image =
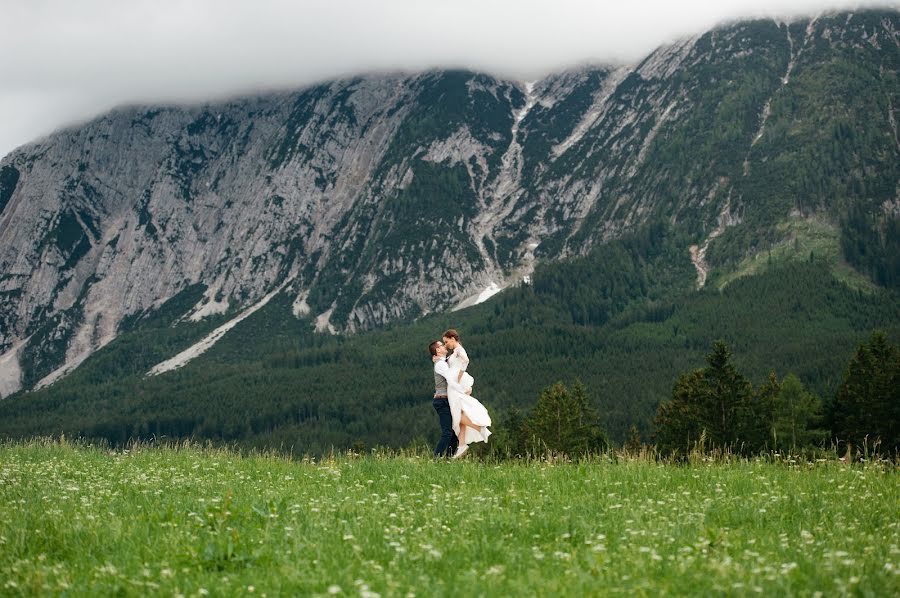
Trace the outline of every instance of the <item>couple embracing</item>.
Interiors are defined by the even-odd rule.
[[[491,432],[488,428],[491,424],[491,420],[486,409],[478,400],[471,396],[474,379],[466,371],[469,364],[469,359],[456,330],[450,329],[443,333],[442,341],[434,341],[428,346],[434,365],[435,391],[433,405],[438,414],[442,433],[434,452],[437,457],[451,455],[454,459],[462,457],[468,449],[469,444],[476,442],[487,442]]]

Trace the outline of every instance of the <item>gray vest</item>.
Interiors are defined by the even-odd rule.
[[[442,396],[446,397],[448,394],[448,387],[446,379],[442,376],[436,372],[434,372],[435,384],[435,396]]]

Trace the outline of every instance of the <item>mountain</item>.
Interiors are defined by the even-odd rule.
[[[358,333],[460,307],[529,278],[537,260],[548,264],[578,256],[663,223],[680,248],[667,253],[670,272],[696,268],[688,277],[670,276],[674,292],[695,286],[719,288],[766,268],[771,256],[826,257],[833,273],[856,289],[896,288],[900,277],[900,149],[896,121],[900,51],[900,12],[866,10],[787,22],[761,20],[733,23],[658,49],[637,64],[584,67],[523,84],[465,70],[355,77],[298,90],[199,106],[127,107],[17,150],[0,161],[0,395],[47,385],[61,379],[98,350],[163,313],[174,314],[181,341],[165,340],[161,362],[211,332],[228,339],[228,326],[287,299],[299,328],[335,333]]]
[[[322,335],[292,315],[292,295],[282,292],[237,324],[204,354],[173,371],[147,377],[150,368],[196,343],[216,322],[175,322],[202,294],[202,288],[190,289],[149,316],[134,323],[66,378],[45,388],[0,401],[0,439],[61,434],[124,444],[131,438],[192,438],[318,455],[336,448],[434,444],[438,430],[430,397],[434,390],[427,344],[450,325],[459,328],[472,361],[476,395],[490,409],[499,446],[508,417],[533,405],[542,389],[556,382],[583,381],[611,439],[621,444],[633,423],[646,441],[653,439],[652,419],[659,401],[669,399],[676,376],[702,366],[713,341],[723,339],[734,351],[737,369],[760,386],[773,371],[780,379],[793,372],[828,405],[856,348],[876,328],[885,329],[894,344],[900,339],[900,300],[895,292],[855,290],[836,278],[828,259],[774,259],[764,272],[736,280],[722,289],[693,290],[696,274],[683,248],[684,236],[661,224],[598,247],[583,257],[538,265],[529,283],[510,288],[491,300],[457,312],[436,314],[354,335]]]

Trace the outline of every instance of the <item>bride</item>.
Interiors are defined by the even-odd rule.
[[[491,424],[491,419],[486,408],[471,395],[474,378],[466,372],[469,362],[467,354],[460,341],[458,333],[451,328],[443,334],[443,343],[437,343],[435,361],[435,371],[447,380],[448,400],[451,412],[453,430],[459,438],[459,446],[453,458],[458,458],[465,454],[469,444],[477,442],[487,442],[491,432],[488,428]],[[444,358],[449,351],[452,351],[445,363]]]

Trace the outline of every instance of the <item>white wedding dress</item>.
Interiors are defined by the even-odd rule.
[[[487,442],[491,432],[488,428],[492,422],[487,410],[475,397],[465,393],[466,389],[471,389],[474,384],[474,378],[466,372],[469,362],[468,356],[462,346],[458,346],[448,358],[447,363],[449,371],[447,378],[448,382],[448,400],[452,416],[454,432],[459,435],[461,412],[465,412],[469,419],[479,427],[475,429],[469,426],[466,427],[466,436],[463,440],[465,445],[477,442]],[[462,378],[457,381],[460,371],[464,372]]]

